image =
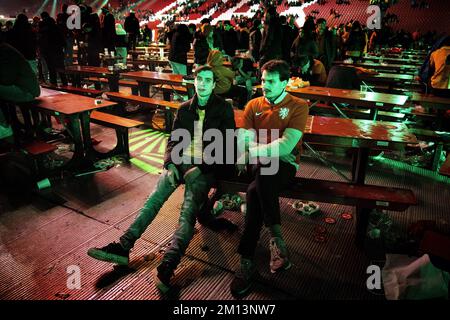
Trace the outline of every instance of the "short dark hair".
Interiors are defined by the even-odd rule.
[[[263,65],[261,69],[261,73],[265,71],[272,73],[278,72],[280,80],[281,81],[289,80],[290,76],[290,68],[288,64],[288,63],[283,60],[277,60],[273,59],[275,60],[270,60]]]
[[[321,24],[327,21],[323,18],[319,18],[316,22],[316,25]]]
[[[197,77],[197,76],[200,72],[207,71],[211,71],[213,74],[213,81],[216,82],[217,80],[216,74],[214,72],[211,66],[207,65],[203,65],[195,69],[194,76]]]

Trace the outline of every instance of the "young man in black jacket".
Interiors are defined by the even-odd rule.
[[[202,210],[213,182],[217,164],[211,164],[203,153],[208,144],[202,142],[203,134],[209,129],[219,130],[224,137],[227,129],[235,129],[234,113],[231,106],[221,98],[212,93],[216,83],[211,66],[202,66],[196,70],[194,83],[196,92],[194,97],[180,106],[175,119],[172,133],[167,145],[164,160],[164,171],[161,175],[154,189],[135,221],[121,237],[119,243],[112,243],[102,248],[91,248],[88,252],[89,256],[104,261],[127,265],[129,261],[129,250],[133,247],[135,242],[143,233],[153,220],[165,202],[181,183],[185,183],[185,190],[184,201],[181,208],[178,228],[175,233],[170,247],[166,252],[161,263],[158,267],[154,277],[156,286],[165,294],[170,288],[170,280],[175,270],[186,250],[193,236],[196,219],[201,223],[214,229],[230,226],[231,222],[215,219],[207,210]],[[187,134],[190,138],[184,148],[180,148],[184,141],[177,142],[179,137]]]

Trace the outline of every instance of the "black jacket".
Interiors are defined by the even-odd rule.
[[[202,65],[206,63],[209,52],[209,46],[207,42],[206,37],[200,32],[196,32],[195,37],[193,44],[194,52],[194,63]]]
[[[188,29],[186,25],[179,25],[176,31],[172,35],[170,47],[169,51],[168,60],[174,62],[182,64],[187,65],[187,54],[190,49],[191,37]]]
[[[233,110],[230,104],[220,97],[214,94],[212,94],[206,106],[205,116],[203,128],[203,133],[209,129],[217,129],[222,132],[224,139],[223,143],[224,149],[223,154],[225,158],[225,150],[226,142],[225,137],[226,129],[236,129]],[[188,130],[192,138],[194,134],[194,121],[198,120],[197,107],[197,96],[195,96],[181,105],[177,112],[173,125],[172,132],[177,129],[183,128]],[[176,144],[181,143],[182,142],[172,140],[172,135],[171,135],[168,142],[164,158],[164,168],[167,169],[168,164],[173,163],[172,158],[172,150]],[[204,163],[198,166],[203,173],[209,173],[215,170],[218,164],[208,165]],[[203,142],[203,150],[207,146],[210,142]]]

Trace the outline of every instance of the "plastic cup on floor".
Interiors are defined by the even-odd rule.
[[[51,184],[49,179],[47,178],[44,179],[37,182],[38,191],[39,190],[45,189],[51,187]]]

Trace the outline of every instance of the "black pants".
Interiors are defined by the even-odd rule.
[[[254,175],[254,179],[248,187],[246,196],[247,210],[244,229],[238,249],[238,253],[245,257],[253,257],[260,236],[260,232],[263,224],[267,227],[278,224],[281,224],[280,215],[279,195],[282,190],[286,189],[293,180],[296,173],[296,169],[293,165],[280,161],[278,172],[274,175],[261,175],[261,165],[253,165],[251,170]]]
[[[450,89],[440,89],[432,88],[432,94],[433,94],[437,96],[448,98],[450,98]]]
[[[48,68],[50,80],[50,84],[57,85],[57,74],[59,74],[63,86],[67,86],[68,84],[66,75],[63,71],[65,67],[64,62],[64,54],[61,52],[57,53],[53,53],[45,54],[44,57],[46,63]]]

